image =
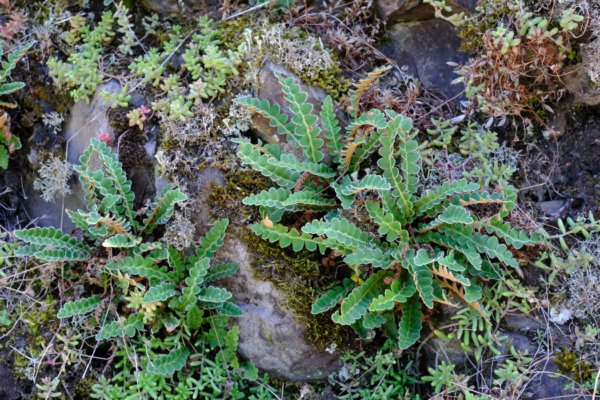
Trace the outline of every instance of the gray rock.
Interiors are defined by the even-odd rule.
[[[147,9],[154,12],[161,13],[177,13],[181,11],[179,5],[179,0],[143,0],[142,5]]]
[[[314,106],[312,113],[318,116],[322,110],[322,104],[327,95],[324,89],[303,83],[298,76],[290,72],[282,66],[273,64],[271,61],[267,61],[259,73],[259,88],[258,99],[267,99],[271,105],[275,104],[279,104],[282,112],[289,116],[290,121],[294,114],[289,109],[289,103],[284,97],[281,85],[274,74],[274,72],[281,72],[284,77],[294,77],[296,83],[300,84],[302,91],[308,94],[307,102]],[[257,113],[253,116],[252,120],[251,129],[265,142],[278,144],[286,151],[294,154],[303,161],[305,159],[300,150],[291,143],[287,142],[285,135],[279,135],[276,128],[270,126],[268,119]],[[332,160],[331,156],[324,146],[321,149],[325,156],[323,162],[330,164]],[[324,139],[324,131],[319,117],[318,125],[322,132],[320,137]]]
[[[568,67],[566,72],[562,78],[565,84],[565,88],[572,94],[574,95],[574,102],[577,104],[581,104],[593,106],[600,104],[600,92],[597,85],[592,82],[585,66],[591,61],[588,52],[584,51],[582,57],[582,63]]]
[[[532,395],[528,399],[533,400],[571,398],[577,397],[572,390],[565,390],[565,386],[570,383],[569,379],[563,376],[557,378],[549,376],[558,372],[558,367],[551,358],[550,358],[541,362],[542,370],[533,378],[531,380],[526,391]]]
[[[540,204],[540,209],[549,216],[551,220],[555,220],[565,215],[569,208],[566,200],[555,200],[551,201],[545,201]]]
[[[401,68],[405,67],[412,73],[426,86],[430,88],[437,88],[440,92],[449,97],[453,97],[460,93],[464,88],[463,84],[451,85],[451,82],[459,76],[454,73],[454,67],[449,66],[446,62],[453,61],[464,65],[468,60],[468,53],[458,51],[462,40],[457,36],[458,31],[452,24],[439,19],[425,21],[397,23],[388,30],[387,34],[390,43],[383,46],[382,51],[386,56],[394,60]]]
[[[429,4],[424,3],[423,0],[378,0],[376,3],[380,16],[389,23],[401,21],[410,21],[427,20],[435,18],[435,9]],[[474,12],[477,5],[477,0],[452,0],[445,3],[453,9],[447,15],[463,12],[467,13]]]
[[[109,105],[102,105],[102,100],[98,94],[104,89],[112,93],[120,93],[121,87],[117,81],[113,80],[99,86],[89,105],[83,100],[75,103],[70,111],[69,118],[66,122],[63,134],[68,143],[67,148],[67,160],[74,165],[80,165],[79,158],[89,146],[91,138],[96,138],[101,131],[109,132],[114,143],[114,135],[106,113]],[[39,226],[45,227],[49,226],[60,227],[66,232],[73,230],[75,226],[63,210],[71,210],[86,209],[84,198],[85,194],[79,180],[78,174],[74,174],[69,183],[72,193],[64,197],[64,208],[62,197],[56,198],[54,202],[47,202],[42,199],[39,192],[33,190],[33,183],[38,174],[33,174],[25,177],[23,185],[27,197],[24,201],[25,208],[30,218],[44,217],[39,220]],[[100,160],[95,156],[90,164],[95,168],[100,168],[101,164]],[[32,160],[36,158],[32,156]]]
[[[239,307],[244,311],[244,315],[233,319],[233,323],[240,328],[238,352],[242,357],[254,363],[257,367],[273,376],[299,381],[324,378],[341,367],[342,363],[338,356],[318,349],[305,339],[305,328],[297,322],[297,316],[280,305],[285,294],[278,291],[271,282],[260,281],[253,278],[248,260],[249,256],[247,246],[230,234],[226,237],[224,245],[216,252],[216,262],[230,261],[238,263],[240,267],[239,271],[231,277],[222,280],[221,285],[231,291]]]

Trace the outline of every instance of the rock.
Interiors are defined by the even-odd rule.
[[[89,146],[91,138],[96,138],[101,131],[108,132],[114,141],[114,135],[106,113],[109,105],[102,105],[102,100],[98,94],[104,89],[112,93],[121,93],[121,87],[115,79],[106,83],[99,85],[89,105],[83,99],[74,104],[70,111],[69,118],[66,122],[63,132],[64,138],[68,141],[67,154],[67,160],[73,165],[80,165],[79,158]],[[78,174],[74,173],[69,183],[72,193],[64,197],[64,209],[62,197],[57,197],[54,202],[46,202],[40,197],[40,193],[33,189],[33,183],[37,176],[37,172],[25,177],[24,188],[27,197],[24,202],[25,209],[31,219],[46,216],[39,220],[38,225],[44,227],[52,226],[62,228],[64,232],[69,232],[76,227],[63,210],[71,210],[86,209],[84,198],[85,194],[81,185]],[[92,161],[92,167],[99,169],[102,163],[96,156]],[[31,159],[36,159],[32,155]]]
[[[301,85],[301,91],[308,93],[307,103],[313,104],[313,115],[319,115],[322,110],[322,104],[327,95],[324,89],[314,86],[310,86],[306,84],[296,75],[290,72],[281,65],[274,65],[271,61],[267,61],[264,66],[259,72],[259,88],[258,99],[267,99],[271,105],[278,104],[282,112],[289,116],[288,122],[294,115],[289,109],[289,103],[284,97],[281,85],[273,72],[281,72],[284,77],[294,77],[296,83]],[[305,159],[300,149],[295,147],[292,143],[287,142],[285,135],[279,135],[276,128],[270,126],[268,119],[257,113],[253,116],[252,120],[251,129],[265,142],[278,144],[286,151],[295,155],[302,160]],[[329,164],[332,162],[332,157],[326,149],[324,145],[321,149],[325,156],[323,162]],[[324,139],[324,132],[320,117],[318,125],[321,129],[321,138]]]
[[[555,220],[565,215],[568,210],[567,204],[567,200],[555,200],[551,201],[545,201],[540,204],[540,208],[544,213],[548,214],[551,220]]]
[[[414,74],[424,85],[430,88],[437,88],[440,92],[449,97],[453,97],[459,94],[464,88],[463,84],[451,85],[452,81],[459,76],[454,74],[454,67],[447,65],[448,60],[463,64],[468,61],[468,53],[458,51],[462,40],[457,36],[458,31],[452,24],[440,19],[433,20],[414,22],[405,22],[396,24],[389,29],[387,33],[390,43],[383,46],[382,51],[386,56],[392,59],[402,68],[406,67],[410,73]]]
[[[255,280],[252,276],[247,247],[230,233],[226,238],[223,246],[216,252],[216,263],[228,261],[238,263],[240,267],[239,271],[231,277],[222,280],[221,285],[231,291],[237,305],[245,312],[242,317],[233,318],[232,322],[240,328],[238,352],[242,357],[254,363],[257,367],[273,376],[299,381],[324,378],[341,367],[342,363],[338,356],[318,349],[304,338],[305,328],[297,322],[297,316],[280,305],[285,294],[278,291],[271,282]]]
[[[519,315],[517,314],[506,314],[504,317],[504,321],[509,327],[521,330],[528,331],[537,331],[538,329],[545,330],[546,328],[546,324],[544,321],[544,316],[539,313],[531,312],[532,313]]]
[[[571,382],[568,378],[563,376],[555,377],[551,377],[552,374],[556,374],[558,371],[558,367],[551,358],[546,361],[542,361],[541,364],[543,371],[539,371],[531,380],[526,391],[532,395],[527,399],[532,400],[557,399],[575,398],[576,396],[573,391],[565,389],[565,386]]]
[[[143,7],[151,11],[158,13],[176,13],[180,12],[179,1],[177,0],[143,0],[142,3]]]
[[[423,2],[423,0],[377,0],[376,5],[380,16],[389,23],[401,21],[410,21],[427,20],[435,18],[435,10],[431,5]],[[445,3],[453,9],[448,15],[464,12],[468,15],[469,13],[474,12],[477,5],[477,0],[450,0]]]
[[[592,82],[585,66],[590,63],[590,56],[585,50],[582,55],[582,63],[568,67],[566,73],[562,75],[562,78],[568,91],[574,95],[574,102],[577,104],[583,104],[593,106],[600,104],[600,92],[598,89],[598,85]]]

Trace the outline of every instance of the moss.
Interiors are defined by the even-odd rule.
[[[244,238],[255,256],[250,264],[253,269],[253,274],[256,279],[271,281],[279,290],[289,294],[283,305],[295,313],[306,326],[306,337],[319,348],[323,349],[334,343],[342,350],[349,348],[349,344],[354,343],[355,333],[350,327],[333,323],[331,316],[333,311],[317,314],[312,314],[311,310],[313,302],[321,295],[339,284],[339,279],[336,275],[336,270],[321,266],[319,262],[315,260],[318,254],[305,250],[295,253],[290,249],[281,249],[278,245],[259,238],[253,232],[248,232]]]
[[[82,398],[87,398],[92,392],[92,386],[97,382],[97,378],[93,376],[97,374],[93,370],[90,377],[82,380],[78,380],[74,385],[76,395]]]
[[[208,197],[208,204],[211,210],[211,214],[214,218],[219,219],[226,217],[235,225],[245,225],[248,220],[257,220],[259,217],[258,208],[253,206],[247,206],[242,203],[242,199],[254,193],[258,193],[263,190],[267,190],[272,187],[271,181],[257,172],[252,170],[245,171],[236,171],[223,176],[227,184],[220,186],[212,185],[211,191]]]
[[[564,346],[561,352],[557,352],[553,361],[558,367],[559,372],[566,375],[574,375],[573,379],[579,383],[583,384],[592,378],[591,361],[584,361],[581,356],[576,354],[573,351],[567,350]]]

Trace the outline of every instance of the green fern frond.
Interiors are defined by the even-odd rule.
[[[182,289],[182,294],[178,300],[180,304],[186,305],[187,310],[195,304],[198,300],[197,296],[201,290],[200,286],[204,281],[203,277],[207,275],[209,267],[210,259],[208,258],[203,258],[195,263],[193,267],[189,271],[189,275],[185,281],[188,286]]]
[[[439,227],[441,225],[445,223],[451,225],[457,223],[468,225],[474,222],[474,220],[471,215],[467,210],[462,207],[452,205],[445,209],[443,213],[438,216],[437,218],[426,225],[421,225],[418,232],[423,233]]]
[[[285,207],[298,207],[312,209],[326,209],[337,206],[336,200],[332,199],[328,199],[320,197],[316,192],[308,191],[300,191],[292,194],[281,204]]]
[[[61,262],[66,261],[82,261],[90,259],[91,257],[90,253],[83,251],[72,250],[58,249],[44,249],[35,253],[35,257],[47,261]]]
[[[220,264],[210,269],[204,279],[205,282],[210,282],[232,276],[239,269],[239,265],[231,262]]]
[[[386,191],[391,189],[390,185],[382,176],[376,175],[367,175],[362,178],[360,182],[353,183],[350,187],[345,189],[342,193],[345,195],[350,195],[359,193],[361,191],[365,190]]]
[[[343,209],[348,209],[352,206],[357,196],[353,194],[349,195],[345,195],[344,192],[352,191],[350,188],[352,184],[351,180],[349,176],[345,176],[340,183],[330,185],[334,188],[337,197],[341,202]]]
[[[321,253],[324,254],[326,247],[323,240],[318,237],[314,237],[306,233],[301,234],[294,228],[288,230],[285,226],[277,224],[276,226],[268,227],[262,222],[252,225],[251,229],[256,235],[260,236],[264,239],[268,239],[272,243],[278,241],[280,246],[284,248],[292,244],[293,250],[297,252],[306,247],[307,250],[313,251],[318,247]]]
[[[120,260],[116,262],[108,261],[105,266],[107,270],[112,272],[119,271],[133,275],[148,278],[153,286],[166,281],[175,282],[173,272],[168,270],[166,266],[160,267],[154,264],[154,260],[149,257],[145,258],[137,254],[134,258],[130,257]]]
[[[259,100],[259,99],[248,96],[247,97],[235,99],[232,101],[244,105],[268,119],[271,127],[276,127],[278,134],[287,134],[287,140],[293,140],[299,143],[300,139],[294,132],[295,125],[290,122],[288,124],[288,117],[286,114],[282,114],[279,105],[275,104],[272,107],[267,99]]]
[[[117,337],[122,338],[126,336],[130,337],[134,337],[137,331],[142,331],[144,327],[143,320],[143,316],[144,315],[140,314],[136,316],[131,315],[128,319],[121,321],[114,321],[103,328],[96,336],[96,340],[101,341],[113,337]]]
[[[352,291],[342,303],[340,311],[336,311],[332,316],[333,321],[339,324],[346,325],[350,325],[365,315],[372,301],[380,292],[384,286],[384,278],[390,275],[391,272],[386,270],[380,270],[369,278],[361,285]]]
[[[536,233],[534,233],[530,236],[523,230],[520,231],[515,228],[511,228],[510,223],[506,222],[504,223],[499,219],[494,219],[491,224],[486,226],[487,233],[495,234],[501,238],[503,238],[508,245],[511,245],[517,249],[521,248],[525,245],[533,246],[542,244],[546,244],[546,240]]]
[[[324,101],[320,115],[325,131],[325,137],[327,140],[327,148],[334,157],[334,162],[339,162],[339,158],[340,152],[343,146],[342,137],[338,132],[342,129],[338,126],[338,121],[333,110],[333,101],[330,95]]]
[[[325,178],[331,178],[337,175],[336,171],[325,164],[310,162],[299,162],[293,154],[281,154],[278,159],[274,157],[269,158],[269,163],[301,173],[306,171],[311,173],[311,175],[319,176]]]
[[[311,309],[312,314],[318,314],[327,311],[332,308],[337,304],[344,298],[346,297],[350,290],[354,289],[355,285],[351,280],[347,278],[343,280],[343,286],[339,286],[332,289],[318,298],[313,304]]]
[[[403,304],[403,315],[399,327],[399,339],[398,346],[403,349],[406,349],[415,343],[419,339],[422,326],[421,318],[423,313],[420,310],[421,305],[416,297],[412,297]]]
[[[384,115],[381,111],[376,109],[373,109],[368,112],[362,115],[358,118],[351,120],[351,121],[346,128],[347,131],[346,135],[350,137],[356,134],[360,128],[367,126],[378,130],[386,127],[388,123]]]
[[[14,232],[16,237],[26,242],[34,244],[75,251],[89,251],[89,246],[86,245],[79,241],[75,238],[63,233],[63,232],[52,227],[48,228],[43,228],[37,227],[26,230],[19,230]]]
[[[200,301],[206,302],[217,303],[221,303],[227,300],[232,297],[232,294],[223,288],[218,288],[210,286],[208,287],[204,287],[200,289],[196,296]]]
[[[190,352],[184,347],[172,351],[168,354],[162,356],[152,362],[150,362],[146,368],[148,372],[158,375],[165,376],[170,376],[184,367],[187,361]]]
[[[132,248],[136,246],[136,242],[129,235],[123,234],[118,234],[111,237],[103,242],[102,245],[103,247],[120,248]]]
[[[125,173],[122,168],[122,164],[116,160],[116,154],[112,154],[110,149],[105,142],[100,142],[97,138],[92,138],[91,142],[94,149],[98,153],[100,158],[103,162],[107,174],[107,178],[112,181],[112,186],[109,190],[105,185],[100,185],[101,190],[105,195],[110,194],[117,194],[121,197],[122,201],[121,205],[117,207],[117,212],[120,214],[124,213],[132,226],[137,226],[135,219],[135,214],[132,209],[132,204],[135,196],[131,189],[131,181],[127,180]]]
[[[401,223],[395,219],[391,213],[385,213],[383,208],[379,205],[381,204],[368,201],[364,203],[370,217],[380,226],[379,233],[383,235],[387,234],[386,240],[389,242],[393,242],[400,236],[403,242],[408,242],[409,238],[409,232],[403,229]]]
[[[325,235],[329,238],[335,239],[340,243],[358,249],[366,249],[372,247],[373,238],[369,235],[358,228],[346,219],[341,219],[335,218],[328,222],[316,220],[306,224],[302,227],[302,231],[309,234],[321,235]]]
[[[22,82],[14,82],[10,83],[5,83],[0,85],[0,96],[9,94],[19,90],[25,86],[26,85]]]
[[[363,326],[367,329],[374,329],[379,328],[387,321],[384,317],[377,313],[373,312],[367,312],[363,318],[362,321]]]
[[[241,201],[247,205],[255,205],[268,207],[272,207],[278,209],[283,209],[287,211],[297,211],[300,209],[295,206],[284,206],[282,203],[290,197],[292,193],[289,189],[281,188],[271,188],[267,191],[263,191],[258,194],[252,194]]]
[[[417,290],[413,279],[409,277],[397,278],[391,283],[390,289],[386,289],[383,295],[379,295],[378,297],[374,298],[372,303],[369,308],[370,311],[382,311],[392,309],[396,302],[405,303]]]
[[[5,169],[7,169],[9,160],[9,154],[7,149],[4,145],[0,145],[0,168]]]
[[[352,254],[345,256],[344,261],[349,265],[353,265],[370,264],[375,267],[382,268],[388,268],[393,260],[389,252],[384,252],[378,248],[373,249],[367,249],[363,250],[359,249],[355,250]]]
[[[164,282],[156,286],[151,287],[146,293],[143,299],[143,303],[149,303],[159,301],[165,301],[170,298],[179,294],[180,292],[176,289],[178,288],[177,284],[170,282]]]
[[[223,315],[234,317],[243,316],[243,312],[241,308],[231,302],[225,301],[221,306],[217,308],[217,312],[218,312]]]
[[[428,210],[441,203],[442,200],[449,196],[465,192],[471,192],[479,189],[479,185],[476,183],[470,183],[464,178],[459,181],[445,182],[434,190],[427,191],[420,199],[415,202],[414,209],[417,216],[421,216]]]
[[[242,160],[246,164],[263,175],[270,178],[275,182],[284,188],[293,189],[301,173],[291,170],[269,163],[269,155],[263,154],[250,143],[240,140],[238,141],[240,148],[237,154]]]
[[[425,256],[429,260],[425,250],[420,249],[421,253],[419,258],[415,257],[414,250],[409,251],[406,255],[406,260],[403,261],[403,266],[411,272],[419,295],[423,301],[423,302],[429,309],[433,308],[434,296],[434,290],[432,284],[433,275],[427,267],[427,263],[425,260]],[[415,264],[414,259],[417,259],[420,265]]]
[[[182,202],[187,200],[187,196],[178,189],[173,190],[172,185],[169,185],[164,188],[160,196],[157,196],[146,213],[146,217],[143,221],[145,226],[140,230],[150,232],[159,224],[167,224],[173,213],[175,204]]]
[[[85,314],[92,311],[97,309],[99,306],[101,301],[99,295],[95,295],[89,298],[85,298],[75,301],[66,303],[60,310],[57,314],[58,318],[67,318],[77,314]]]
[[[308,162],[316,163],[321,161],[324,157],[323,153],[318,150],[323,146],[324,141],[318,137],[321,131],[316,125],[317,117],[311,114],[313,109],[313,105],[306,102],[308,95],[301,91],[300,85],[294,83],[294,77],[284,78],[280,72],[274,72],[282,87],[285,97],[291,104],[289,109],[295,114],[291,121],[295,126],[294,132],[297,139],[297,146],[301,147]]]
[[[196,253],[200,259],[205,258],[211,259],[214,255],[214,253],[219,247],[223,245],[225,234],[229,221],[227,218],[224,218],[219,221],[215,222],[213,226],[205,236],[200,238],[199,242],[201,247],[196,251]]]

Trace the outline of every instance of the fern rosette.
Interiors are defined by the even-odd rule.
[[[481,302],[483,279],[502,279],[506,267],[518,269],[518,264],[508,247],[532,246],[543,242],[539,235],[513,229],[503,220],[515,206],[516,195],[513,187],[504,182],[503,187],[491,193],[464,178],[443,183],[434,189],[421,192],[417,191],[424,145],[418,142],[411,121],[391,110],[359,112],[361,94],[381,74],[390,68],[384,67],[374,71],[351,92],[350,121],[343,134],[333,111],[333,100],[327,96],[321,115],[324,136],[317,126],[318,117],[310,114],[313,108],[295,80],[276,73],[293,116],[289,119],[276,104],[250,97],[233,100],[250,108],[270,120],[270,125],[301,149],[305,161],[283,151],[276,145],[252,144],[244,139],[234,139],[239,145],[238,156],[253,169],[270,178],[281,187],[251,195],[242,201],[246,204],[260,206],[266,219],[252,226],[254,233],[283,247],[291,245],[294,251],[309,249],[341,256],[354,275],[316,300],[312,309],[313,313],[331,312],[335,323],[352,326],[363,338],[371,329],[380,328],[402,348],[407,348],[418,340],[421,327],[422,307],[433,308],[435,302],[459,307],[458,299],[486,320],[488,315]],[[344,217],[345,210],[362,206],[378,227],[378,235],[369,234]],[[311,220],[298,229],[278,224],[284,212],[309,211]],[[472,209],[481,204],[495,204],[499,208],[495,216],[479,220]],[[378,173],[362,171],[361,164],[373,156],[377,157]],[[337,168],[321,163],[323,144],[337,164]]]

